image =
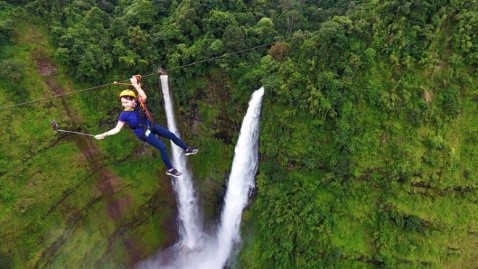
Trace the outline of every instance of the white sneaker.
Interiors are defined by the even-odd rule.
[[[166,174],[174,177],[178,177],[182,175],[182,173],[177,170],[178,169],[172,168],[168,170],[167,169]]]
[[[188,147],[185,151],[185,155],[187,156],[190,155],[195,154],[199,151],[198,150],[197,148]]]

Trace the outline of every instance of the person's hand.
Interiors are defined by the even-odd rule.
[[[139,75],[133,75],[130,79],[131,84],[136,87],[136,86],[140,86],[141,85],[140,81],[140,77],[138,78]]]
[[[103,140],[106,136],[106,134],[102,133],[104,134],[99,134],[94,136],[94,138],[98,139],[99,140]]]

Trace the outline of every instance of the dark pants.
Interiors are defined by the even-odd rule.
[[[185,150],[188,148],[187,144],[180,139],[173,133],[169,131],[169,130],[158,124],[155,124],[150,127],[151,134],[146,138],[146,142],[156,148],[160,150],[162,160],[164,163],[167,169],[171,169],[173,167],[167,153],[166,146],[157,136],[165,137],[171,140],[175,144]]]

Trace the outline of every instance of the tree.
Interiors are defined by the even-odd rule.
[[[178,28],[184,36],[188,37],[189,40],[192,40],[200,34],[199,20],[199,16],[193,8],[184,8],[179,10],[175,20],[174,21],[174,26]]]
[[[279,0],[280,13],[277,19],[281,28],[285,30],[286,33],[291,33],[297,29],[303,28],[305,20],[304,16],[303,18],[302,5],[298,1],[294,0]]]
[[[137,25],[141,26],[145,28],[150,28],[154,24],[156,12],[152,1],[148,0],[134,0],[131,4],[124,9],[123,14],[123,18],[127,21],[129,25]]]
[[[257,40],[257,42],[263,44],[270,43],[277,39],[279,36],[278,32],[275,29],[275,25],[271,18],[266,17],[262,17],[252,28],[252,30],[254,35]]]
[[[287,54],[288,49],[288,45],[284,42],[277,42],[275,43],[274,43],[270,49],[269,48],[268,54],[271,55],[274,60],[281,62],[283,61]]]
[[[225,32],[228,27],[237,27],[237,23],[235,18],[233,14],[229,12],[227,12],[216,10],[212,10],[204,21],[206,33],[210,34],[217,38],[223,36]]]
[[[170,0],[153,0],[152,2],[153,6],[155,9],[156,13],[159,17],[164,16],[165,16],[170,13],[172,1]]]
[[[11,10],[10,5],[2,1],[0,1],[0,12],[0,45],[8,42],[13,32],[14,26],[14,21],[6,16],[7,15],[3,15],[7,13],[6,11],[10,11]]]
[[[109,16],[103,11],[96,6],[85,12],[81,20],[76,22],[66,29],[58,39],[58,48],[55,54],[56,59],[71,68],[77,79],[96,79],[112,66],[113,61],[111,52],[112,48],[112,40],[108,31],[110,23]]]
[[[222,37],[222,40],[224,44],[225,48],[226,51],[230,52],[237,51],[245,48],[244,35],[242,30],[240,27],[233,25],[229,25],[231,26],[227,26]]]
[[[478,67],[478,14],[475,9],[478,8],[478,4],[475,0],[474,5],[472,5],[468,10],[464,7],[458,11],[461,14],[457,16],[458,20],[457,27],[457,31],[454,31],[452,46],[460,51],[464,60],[465,64],[471,64],[475,66],[475,68]]]

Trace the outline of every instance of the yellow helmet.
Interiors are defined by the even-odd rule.
[[[120,94],[119,96],[120,98],[126,96],[130,96],[134,98],[136,98],[136,93],[134,91],[127,89],[128,90],[123,90]]]

